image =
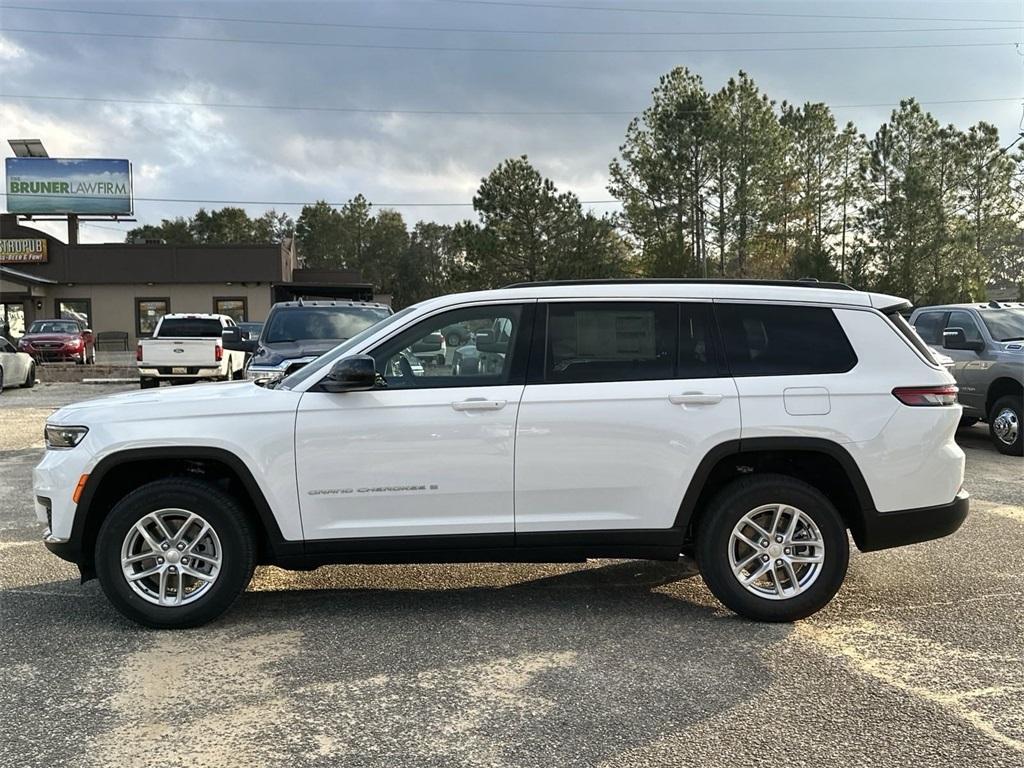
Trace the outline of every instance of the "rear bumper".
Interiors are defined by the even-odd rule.
[[[925,508],[884,512],[875,512],[865,515],[863,528],[853,533],[858,547],[862,551],[874,551],[936,539],[949,535],[958,530],[966,518],[969,510],[969,494],[961,489],[949,504]]]
[[[218,366],[203,367],[197,366],[179,366],[185,368],[186,373],[173,373],[171,366],[156,366],[138,365],[138,371],[141,378],[156,378],[165,380],[176,379],[187,379],[191,380],[219,378],[224,376],[226,371]]]

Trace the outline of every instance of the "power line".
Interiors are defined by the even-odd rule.
[[[65,101],[162,106],[172,106],[226,109],[296,111],[360,114],[401,114],[427,116],[537,117],[577,117],[630,116],[640,114],[644,109],[607,111],[518,111],[484,110],[398,109],[357,107],[344,107],[313,105],[295,105],[189,101],[95,97],[68,95],[55,95],[0,93],[0,98],[36,101]],[[918,101],[923,105],[939,105],[1010,102],[1020,101],[1021,96],[995,98]],[[896,106],[891,102],[828,105],[831,110],[889,107]],[[702,110],[691,110],[683,113],[698,113]]]
[[[319,21],[315,22],[281,19],[256,19],[252,18],[94,10],[90,9],[46,8],[18,5],[2,5],[0,8],[23,11],[96,16],[229,23],[267,24],[278,26],[412,32],[576,36],[612,36],[616,37],[645,36],[736,36],[759,35],[853,34],[983,31],[1002,31],[1018,29],[1014,26],[982,27],[952,27],[895,29],[891,28],[879,29],[769,30],[738,31],[732,30],[667,31],[663,30],[627,31],[613,30],[564,30],[504,29],[473,27],[427,27],[423,26]]]
[[[219,205],[255,205],[289,207],[310,206],[322,201],[282,201],[262,200],[223,200],[187,198],[141,197],[132,197],[133,201],[139,202],[181,203]],[[473,207],[473,202],[414,202],[410,203],[370,203],[374,208],[418,208],[441,207]],[[70,198],[78,200],[86,200],[90,199],[105,200],[110,199],[106,197],[80,195],[60,195],[20,194],[21,197]],[[583,205],[620,204],[619,200],[579,200]],[[333,207],[343,206],[350,201],[338,202],[323,201]],[[16,196],[1,190],[0,195],[7,196]]]
[[[855,20],[935,21],[945,22],[1018,23],[1017,19],[978,19],[935,17],[820,14],[758,11],[734,11],[628,7],[528,2],[511,2],[507,0],[433,0],[437,2],[444,2],[469,6],[493,6],[566,10],[577,10],[598,12],[683,15],[761,17],[832,19]]]
[[[533,48],[402,45],[254,39],[208,37],[130,33],[101,32],[0,27],[0,33],[30,34],[104,38],[201,42],[258,45],[295,46],[306,48],[332,48],[366,50],[397,50],[431,52],[542,54],[687,54],[710,53],[773,52],[792,52],[911,49],[997,47],[1015,46],[1015,42],[931,43],[911,44],[874,44],[870,45],[724,48],[670,49],[635,49]]]

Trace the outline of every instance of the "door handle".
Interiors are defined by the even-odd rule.
[[[672,404],[681,405],[712,405],[720,403],[723,399],[723,395],[718,393],[687,392],[679,395],[670,395],[669,400]]]
[[[508,402],[505,400],[489,400],[482,398],[471,398],[467,400],[452,402],[451,407],[457,411],[490,411],[499,410],[505,407]]]

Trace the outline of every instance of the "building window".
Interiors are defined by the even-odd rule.
[[[138,337],[151,336],[161,318],[170,312],[170,303],[169,298],[136,298],[136,333]]]
[[[56,319],[75,320],[87,328],[92,328],[91,304],[91,300],[87,299],[55,299],[55,315]]]
[[[222,314],[231,317],[236,323],[245,322],[247,319],[247,301],[246,297],[214,297],[213,304],[213,312],[216,314]]]

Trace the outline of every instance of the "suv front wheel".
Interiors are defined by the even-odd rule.
[[[210,483],[183,478],[154,481],[131,492],[115,505],[100,528],[95,553],[96,573],[107,597],[126,616],[149,627],[166,628],[196,627],[215,618],[228,609],[248,585],[254,569],[255,549],[252,531],[236,499]]]
[[[837,510],[820,491],[806,483],[785,475],[759,475],[733,481],[715,497],[700,522],[696,544],[696,555],[703,579],[714,595],[727,607],[744,617],[761,621],[786,622],[804,618],[818,611],[832,599],[844,580],[849,558],[849,544],[845,526]]]

